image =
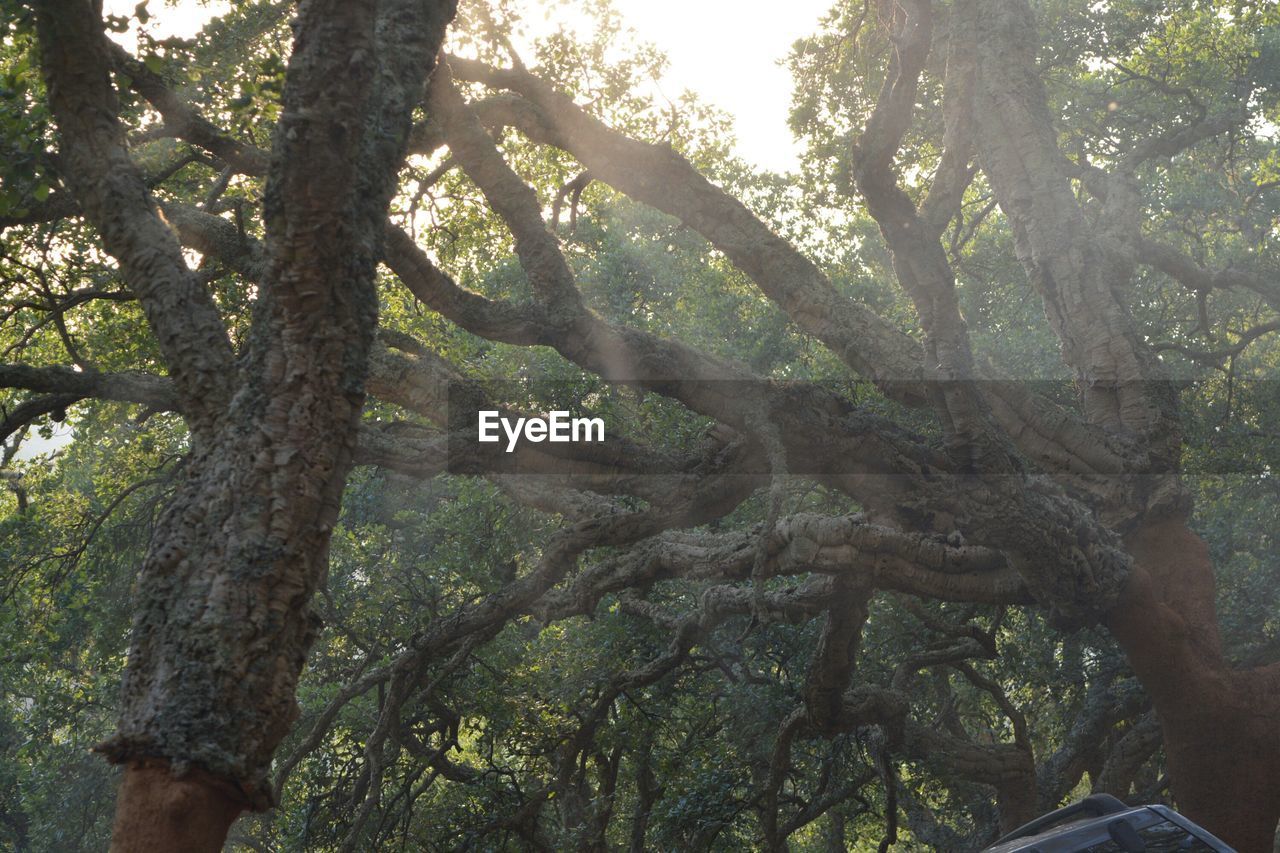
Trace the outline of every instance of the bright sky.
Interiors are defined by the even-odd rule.
[[[669,55],[670,71],[664,85],[672,96],[687,88],[696,92],[707,102],[734,115],[741,156],[766,169],[785,170],[796,165],[799,152],[786,125],[792,86],[787,70],[779,65],[795,40],[816,30],[820,17],[836,0],[789,0],[783,13],[761,14],[762,5],[733,0],[614,0],[614,5],[643,41],[652,43]],[[190,36],[210,17],[226,7],[224,2],[201,3],[196,0],[181,0],[170,8],[151,0],[148,28],[154,37]],[[576,12],[572,3],[554,5],[550,23],[573,26]],[[138,0],[106,0],[105,13],[130,17]],[[529,14],[530,23],[541,15]],[[121,40],[132,48],[131,38]]]
[[[783,15],[759,13],[741,0],[613,0],[616,7],[642,40],[653,43],[668,55],[671,67],[664,85],[672,96],[685,88],[701,94],[703,100],[730,113],[735,118],[739,154],[761,168],[783,171],[795,167],[799,151],[786,125],[792,86],[788,72],[779,65],[795,40],[816,30],[819,19],[835,0],[790,0]],[[229,7],[225,0],[180,0],[172,5],[150,0],[148,30],[154,38],[193,35],[210,18]],[[52,450],[66,442],[65,428],[52,442],[30,439],[20,455],[27,457]],[[103,13],[131,17],[138,0],[105,0]],[[574,9],[569,4],[555,6],[550,23],[573,26]],[[130,49],[136,47],[136,37],[131,33],[117,38]]]
[[[798,150],[786,125],[792,89],[790,74],[780,63],[796,39],[815,32],[821,16],[834,4],[834,0],[790,0],[779,10],[763,3],[745,3],[740,0],[615,0],[615,6],[641,37],[666,52],[671,62],[669,76],[672,84],[698,92],[705,101],[730,113],[735,119],[740,155],[763,168],[782,170],[795,166]]]

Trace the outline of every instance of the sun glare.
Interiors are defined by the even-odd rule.
[[[704,101],[729,113],[734,117],[738,152],[743,158],[761,168],[784,171],[797,166],[799,150],[786,125],[792,89],[790,75],[781,63],[795,40],[816,30],[820,18],[833,0],[792,0],[785,16],[752,14],[737,0],[614,0],[614,5],[643,42],[651,42],[667,54],[671,66],[662,88],[673,97],[688,89],[698,94]],[[229,9],[229,3],[183,0],[170,4],[149,0],[147,29],[153,38],[191,37],[212,17]],[[588,16],[579,3],[544,4],[538,0],[525,0],[525,18],[533,35],[562,27],[579,29]],[[138,4],[133,0],[107,0],[103,14],[132,17]],[[130,49],[136,46],[136,22],[129,32],[116,37]]]

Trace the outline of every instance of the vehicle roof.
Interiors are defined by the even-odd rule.
[[[1011,853],[1034,850],[1040,853],[1076,853],[1087,845],[1104,843],[1110,839],[1107,826],[1118,819],[1126,819],[1137,831],[1169,819],[1168,810],[1159,807],[1139,806],[1100,816],[1081,815],[1080,818],[1056,824],[1035,835],[1014,838],[985,849],[982,853]]]

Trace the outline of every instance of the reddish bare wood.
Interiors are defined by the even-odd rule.
[[[216,853],[222,849],[231,825],[246,807],[246,801],[228,784],[197,768],[177,777],[164,762],[138,762],[125,769],[118,794],[111,853]]]
[[[1245,853],[1271,851],[1280,809],[1280,671],[1275,667],[1247,670],[1232,669],[1222,656],[1215,610],[1213,565],[1205,542],[1178,517],[1144,526],[1126,539],[1136,564],[1124,597],[1108,618],[1108,626],[1125,649],[1129,662],[1152,697],[1161,725],[1172,788],[1178,807]]]

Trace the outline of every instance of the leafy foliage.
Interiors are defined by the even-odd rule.
[[[638,612],[633,591],[611,593],[589,614],[545,621],[529,612],[429,663],[394,721],[381,717],[395,679],[374,679],[426,629],[533,572],[560,520],[522,506],[489,481],[455,475],[419,481],[367,467],[350,480],[319,610],[327,624],[302,680],[299,721],[277,764],[290,770],[278,810],[243,819],[231,836],[236,849],[585,849],[591,822],[604,820],[607,846],[663,849],[739,850],[759,845],[774,742],[802,697],[820,626],[806,618],[757,626],[750,614],[722,620],[668,674],[610,694],[610,684],[666,654],[674,622],[695,608],[710,583],[687,578],[655,584]],[[62,851],[103,849],[109,828],[112,771],[87,751],[110,732],[127,642],[131,585],[159,508],[182,468],[186,437],[178,417],[114,403],[85,400],[64,413],[74,439],[50,444],[51,424],[24,429],[6,443],[0,538],[0,847]],[[1047,0],[1037,4],[1045,70],[1063,151],[1101,166],[1148,140],[1210,115],[1246,112],[1249,120],[1141,168],[1143,218],[1209,269],[1247,268],[1274,279],[1280,195],[1280,9],[1270,3]],[[864,3],[838,2],[818,34],[795,45],[793,128],[808,146],[799,175],[759,174],[734,157],[731,122],[690,95],[666,103],[651,85],[665,70],[660,51],[634,42],[607,2],[592,3],[579,28],[531,38],[513,2],[468,5],[453,47],[499,64],[520,44],[531,69],[627,135],[672,146],[819,260],[837,286],[909,329],[917,322],[911,302],[894,287],[889,252],[851,188],[850,144],[876,103],[889,46]],[[1227,655],[1245,665],[1279,656],[1280,400],[1274,385],[1280,350],[1272,334],[1219,358],[1278,308],[1251,290],[1190,291],[1154,269],[1142,270],[1127,300],[1147,340],[1169,343],[1163,357],[1184,379],[1186,465],[1196,497],[1196,526],[1213,548]],[[13,225],[0,236],[4,361],[164,372],[141,312],[83,222],[34,215],[64,200],[25,11],[6,1],[0,80],[0,217]],[[1102,730],[1108,746],[1135,728],[1149,707],[1110,636],[1094,629],[1063,635],[1035,609],[945,604],[885,593],[874,600],[859,662],[860,678],[888,682],[906,657],[947,639],[947,626],[965,625],[992,638],[999,655],[959,668],[925,668],[912,689],[914,718],[979,743],[1011,742],[1015,727],[1001,698],[1024,718],[1038,758],[1069,749],[1072,729],[1104,692],[1124,708]],[[720,254],[679,222],[594,183],[562,210],[557,230],[587,304],[604,317],[737,360],[771,379],[824,381],[888,409]],[[678,452],[696,447],[710,424],[668,400],[605,384],[545,349],[500,344],[469,334],[426,308],[388,277],[380,290],[382,328],[409,334],[477,379],[537,379],[515,403],[531,410],[581,406],[628,426],[630,438]],[[1010,227],[979,176],[945,238],[975,352],[1004,375],[1045,381],[1050,396],[1069,406],[1075,398],[1041,307],[1017,266]],[[191,40],[139,41],[142,61],[237,139],[266,147],[278,114],[288,38],[284,3],[239,3]],[[531,290],[504,224],[460,170],[441,171],[442,155],[412,156],[392,213],[465,286],[490,298],[526,302]],[[796,742],[780,795],[794,850],[875,848],[890,800],[875,730]],[[254,238],[261,180],[228,173],[206,153],[166,137],[147,105],[118,80],[136,157],[154,177],[157,198],[204,205]],[[998,818],[988,786],[951,778],[925,756],[907,758],[890,781],[905,815],[902,838],[940,849],[965,849],[992,838]],[[582,167],[509,129],[501,132],[502,151],[548,210]],[[898,156],[919,192],[941,157],[942,88],[937,75],[919,91],[920,114]],[[254,307],[255,288],[213,256],[197,263],[239,345]],[[815,483],[795,481],[783,493],[784,512],[853,513],[850,499]],[[769,497],[761,493],[699,533],[751,530],[769,516]],[[1164,796],[1162,757],[1155,751],[1131,783],[1135,796]],[[583,560],[583,574],[626,556],[604,547]],[[564,745],[591,721],[589,744],[564,765]],[[390,405],[370,403],[369,424],[406,420]],[[1087,791],[1096,762],[1063,795]],[[7,412],[27,398],[0,391]],[[164,14],[140,3],[133,19]]]

